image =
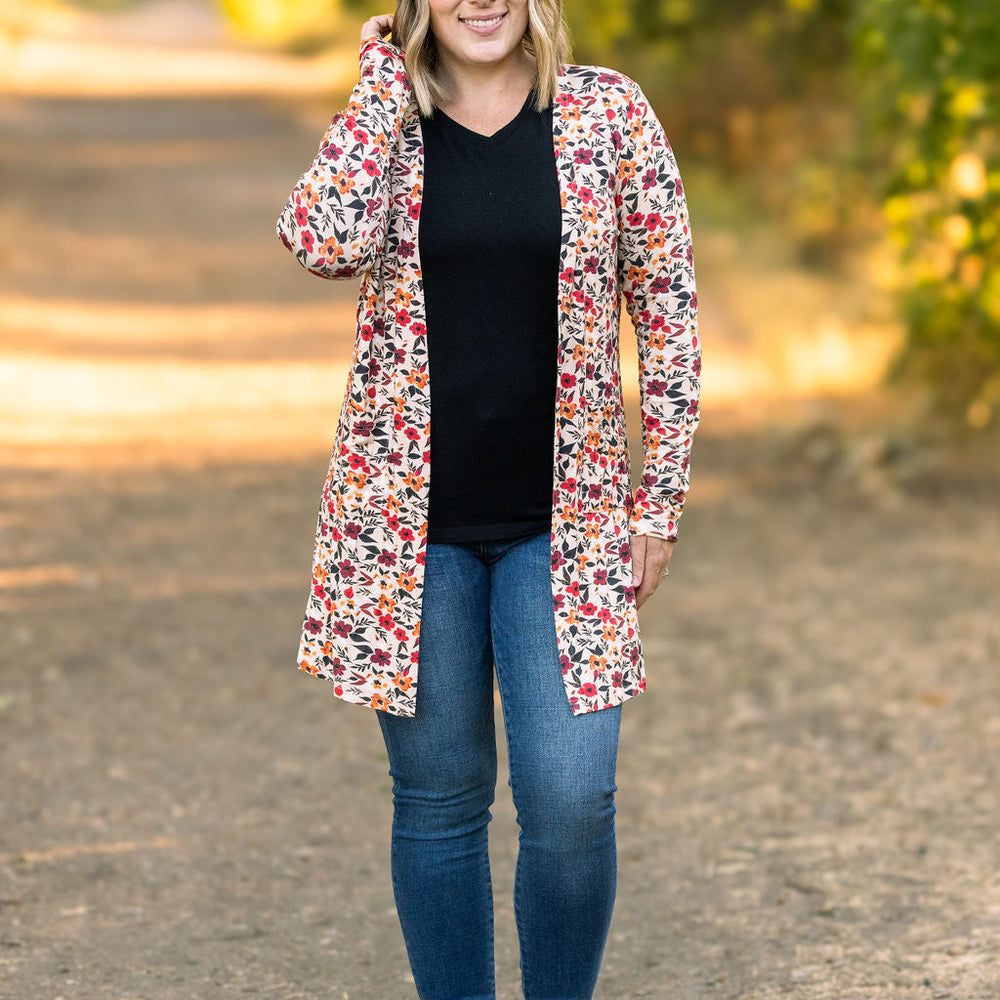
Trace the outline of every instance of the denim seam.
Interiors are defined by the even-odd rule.
[[[518,845],[518,854],[515,870],[513,907],[519,943],[519,966],[521,974],[522,991],[527,995],[526,984],[529,979],[526,972],[526,952],[525,943],[527,939],[526,930],[520,908],[519,889],[523,879],[519,877],[521,873],[521,835],[524,831],[519,822]],[[499,668],[495,668],[498,685],[500,689],[501,710],[504,721],[505,735],[508,745],[508,763],[509,779],[513,797],[515,784],[514,771],[509,751],[510,739],[510,733],[506,700],[504,696],[504,686]],[[494,661],[496,664],[496,651],[494,646]]]
[[[483,866],[489,904],[489,921],[490,937],[488,953],[490,959],[489,964],[490,973],[488,983],[490,996],[495,998],[496,992],[495,947],[495,914],[493,892],[488,845],[488,832],[487,834],[487,848],[484,854]]]

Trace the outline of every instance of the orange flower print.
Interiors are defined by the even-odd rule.
[[[330,238],[321,245],[319,252],[324,256],[331,259],[336,259],[344,253],[344,247],[334,239]]]

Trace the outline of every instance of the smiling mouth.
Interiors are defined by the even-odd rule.
[[[459,20],[471,27],[478,28],[491,28],[497,25],[507,16],[507,12],[487,18],[464,18],[460,17]]]

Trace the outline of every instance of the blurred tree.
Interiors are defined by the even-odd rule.
[[[853,32],[854,64],[862,86],[862,102],[871,175],[885,197],[884,210],[901,264],[899,293],[909,335],[892,373],[893,379],[917,378],[929,387],[933,415],[980,429],[995,421],[1000,399],[1000,134],[997,115],[1000,92],[1000,6],[993,0],[860,0]]]
[[[343,0],[214,0],[236,32],[248,41],[274,45],[290,52],[306,54],[343,41],[346,25],[357,20],[354,16],[346,17],[347,8]]]
[[[828,268],[849,264],[858,247],[871,240],[877,210],[869,194],[870,184],[856,161],[852,82],[845,71],[850,57],[849,30],[855,0],[567,0],[576,42],[574,56],[578,61],[605,63],[636,77],[662,116],[672,142],[688,156],[695,154],[711,169],[725,173],[724,183],[740,186],[741,200],[779,226],[788,245],[806,265]]]

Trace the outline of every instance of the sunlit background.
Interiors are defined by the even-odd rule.
[[[270,226],[293,179],[312,156],[310,145],[353,85],[359,24],[380,7],[339,0],[4,0],[0,8],[0,74],[4,181],[0,240],[0,454],[11,462],[183,460],[203,455],[307,453],[328,441],[350,348],[354,286],[308,279],[283,258]],[[1000,172],[995,108],[999,19],[990,3],[778,0],[726,2],[592,0],[568,6],[577,60],[621,67],[641,81],[665,125],[687,182],[695,234],[704,344],[703,404],[708,415],[728,409],[751,421],[815,417],[815,403],[843,401],[917,433],[948,424],[978,431],[995,423],[998,400]],[[626,368],[634,376],[634,347],[625,331]]]
[[[641,612],[650,690],[626,709],[619,775],[620,898],[596,999],[897,1000],[997,997],[1000,912],[996,833],[1000,826],[1000,625],[997,617],[1000,472],[1000,7],[995,0],[567,0],[575,61],[612,66],[639,80],[665,127],[685,181],[693,226],[703,345],[702,418],[691,457],[691,487],[669,578]],[[351,358],[356,285],[308,275],[276,239],[274,221],[356,78],[360,24],[392,6],[351,0],[0,0],[0,995],[16,1000],[186,1000],[249,994],[281,1000],[414,1000],[388,881],[389,784],[380,737],[368,711],[338,703],[293,662],[307,593],[315,516]],[[494,819],[500,1000],[520,1000],[510,896],[516,832],[509,792],[501,786]],[[638,464],[637,358],[627,318],[621,344],[634,463]]]

